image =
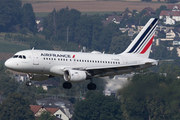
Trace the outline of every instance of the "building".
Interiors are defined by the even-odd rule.
[[[143,9],[145,10],[151,15],[155,15],[156,13],[156,12],[153,8],[149,7],[147,7]]]
[[[167,24],[174,25],[175,23],[175,21],[180,21],[180,11],[170,11],[164,10],[163,12],[162,10],[159,16],[159,19],[164,19],[164,23]]]
[[[30,107],[33,112],[35,117],[39,117],[44,111],[47,111],[45,107],[38,105],[30,105]]]
[[[14,76],[17,81],[19,82],[23,82],[28,80],[28,79],[27,75],[23,74],[18,74],[17,76],[17,74]]]
[[[62,109],[58,108],[50,108],[38,105],[30,105],[31,110],[33,111],[34,115],[36,118],[40,117],[43,112],[48,111],[52,114],[50,115],[53,115],[62,120],[69,120],[69,119],[65,113],[64,115],[64,111]]]
[[[56,81],[52,80],[46,80],[42,81],[35,81],[34,84],[36,87],[42,86],[44,90],[48,90],[48,86],[58,86],[60,83]]]
[[[168,4],[167,7],[167,9],[174,11],[180,11],[180,4]]]
[[[50,97],[46,98],[40,99],[35,102],[39,105],[45,106],[43,107],[48,108],[59,108],[63,113],[64,114],[70,119],[71,118],[72,118],[73,113],[74,109],[72,103],[66,100],[65,100],[58,98],[53,97]]]
[[[132,13],[133,12],[129,11],[129,9],[126,9],[125,11],[121,13],[121,16],[124,17],[125,15],[129,15],[127,16],[132,17]]]
[[[122,19],[122,17],[120,16],[115,15],[117,14],[112,14],[106,18],[106,21],[102,21],[104,25],[106,25],[113,22],[113,23],[117,24],[121,24],[120,23]]]
[[[110,81],[109,78],[110,77],[104,77],[107,79],[107,83],[105,87],[104,94],[105,95],[109,96],[110,95],[113,93],[116,93],[118,89],[120,89],[124,87],[129,81],[130,77],[131,79],[134,74],[124,74],[122,75],[118,75],[114,76]]]
[[[69,120],[69,119],[64,113],[62,109],[58,108],[46,108],[47,111],[52,112],[50,113],[60,119],[65,120]]]

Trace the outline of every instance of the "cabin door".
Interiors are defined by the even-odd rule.
[[[37,53],[33,53],[33,65],[39,65],[38,54]]]

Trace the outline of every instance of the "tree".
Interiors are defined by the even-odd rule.
[[[9,73],[5,72],[3,66],[0,72],[0,84],[1,82],[0,87],[0,91],[2,95],[7,96],[11,93],[12,93],[17,90],[18,86],[18,83],[14,80],[16,79],[11,78]]]
[[[121,94],[121,100],[122,104],[121,106],[123,113],[123,114],[126,118],[127,119],[139,119],[143,120],[147,119],[151,120],[174,119],[179,119],[179,112],[180,104],[179,100],[180,92],[179,93],[180,80],[176,78],[176,75],[171,73],[166,75],[161,74],[157,73],[148,73],[144,74],[136,74],[132,79],[129,85],[128,85],[118,92]]]
[[[92,35],[93,22],[92,19],[88,18],[85,14],[85,16],[82,16],[81,18],[77,23],[75,38],[75,41],[80,44],[84,46],[89,47],[91,45]]]
[[[52,116],[50,112],[48,111],[44,111],[39,118],[39,120],[55,120],[55,116]]]
[[[122,52],[127,48],[131,41],[130,37],[128,35],[124,34],[125,35],[122,35],[115,37],[112,38],[110,49],[109,51],[112,53],[121,53]]]
[[[162,10],[167,10],[167,6],[165,5],[161,5],[159,9],[158,7],[156,10],[156,15],[160,16],[158,15],[160,14]]]
[[[9,95],[6,100],[4,100],[0,106],[0,116],[1,120],[31,120],[35,119],[33,113],[30,109],[29,102],[28,100],[23,98],[22,94],[17,93],[13,93]]]
[[[36,95],[37,90],[36,86],[32,85],[33,86],[28,86],[27,87],[26,82],[24,82],[20,84],[17,91],[18,92],[22,94],[24,98],[28,99],[29,100],[31,104],[36,103],[36,101],[35,101],[37,98],[37,93]]]
[[[1,27],[0,31],[11,31],[9,30],[13,27],[12,26],[19,24],[20,24],[21,16],[20,12],[22,7],[21,7],[22,5],[21,0],[1,0],[0,9],[0,29]]]
[[[27,28],[34,33],[38,32],[37,31],[37,25],[35,21],[35,15],[33,11],[32,5],[30,3],[26,3],[25,5],[24,3],[22,10],[21,8],[22,20],[22,28],[26,27]]]
[[[122,115],[122,111],[118,108],[122,105],[121,104],[117,99],[113,97],[105,96],[101,93],[96,91],[89,91],[86,95],[86,99],[83,101],[81,101],[75,105],[75,109],[73,117],[73,120],[121,120],[123,119]]]

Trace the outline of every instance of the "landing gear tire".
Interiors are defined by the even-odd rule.
[[[96,88],[96,84],[92,83],[89,83],[87,86],[88,89],[91,90],[95,90]]]
[[[31,86],[32,84],[32,82],[31,81],[27,81],[26,84],[27,86]]]
[[[64,82],[63,85],[64,90],[65,89],[69,89],[72,88],[72,84],[69,82]]]

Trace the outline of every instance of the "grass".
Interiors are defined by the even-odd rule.
[[[35,15],[37,17],[45,17],[50,13],[48,12],[36,12]]]
[[[12,43],[8,41],[4,40],[4,37],[6,33],[0,33],[0,52],[10,53],[14,53],[20,51],[20,50],[29,49],[29,46],[27,45],[25,45],[17,43]]]
[[[11,43],[6,41],[0,40],[0,52],[13,53],[20,51],[20,50],[29,49],[29,46],[28,45],[24,45],[13,43]]]
[[[100,14],[98,15],[110,14],[114,13],[114,11],[105,11],[101,12],[81,12],[82,15],[88,14],[86,15],[91,15]],[[116,13],[120,14],[122,12],[118,11]]]
[[[111,14],[114,12],[112,11],[104,11],[102,12],[81,12],[82,15],[86,15],[85,14],[89,15],[93,15],[97,14],[102,15],[107,14]],[[45,17],[50,13],[48,12],[36,12],[35,15],[37,17]],[[122,12],[118,11],[116,13],[120,14]]]

